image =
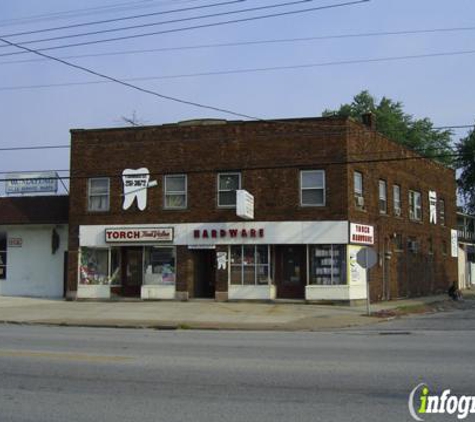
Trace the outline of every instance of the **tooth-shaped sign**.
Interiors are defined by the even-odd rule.
[[[126,210],[130,208],[136,197],[138,209],[142,211],[146,209],[147,203],[147,191],[149,187],[157,185],[156,181],[150,182],[150,171],[146,168],[141,168],[137,169],[126,169],[122,172],[122,176],[124,195],[123,210]]]

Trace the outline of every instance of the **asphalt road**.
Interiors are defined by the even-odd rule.
[[[393,321],[366,328],[325,333],[163,331],[0,325],[0,422],[102,422],[165,421],[169,422],[258,421],[411,421],[407,405],[410,391],[422,381],[438,391],[449,387],[455,394],[475,395],[475,309]],[[426,421],[457,420],[456,416],[440,418],[427,414]]]

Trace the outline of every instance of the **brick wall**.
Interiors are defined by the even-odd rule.
[[[72,131],[70,207],[70,250],[78,249],[78,226],[96,224],[145,224],[237,221],[235,210],[218,209],[216,196],[217,174],[224,171],[241,171],[243,187],[255,196],[255,219],[259,221],[347,220],[375,226],[376,248],[383,259],[385,251],[393,252],[390,260],[381,259],[381,264],[371,271],[371,294],[373,299],[419,294],[442,289],[456,276],[456,260],[450,257],[450,228],[455,228],[455,183],[453,171],[425,159],[372,163],[364,162],[347,164],[347,160],[356,161],[387,157],[388,151],[398,156],[407,156],[411,153],[358,123],[342,118],[290,119],[282,122],[231,122],[214,125],[168,125],[148,127]],[[124,169],[146,167],[151,173],[151,180],[158,180],[159,186],[148,190],[148,207],[141,213],[135,206],[126,211],[122,210],[122,184],[120,176]],[[326,173],[326,205],[322,207],[301,207],[299,185],[300,169],[323,169]],[[188,178],[188,210],[164,210],[163,205],[163,175],[185,173]],[[111,176],[111,205],[109,213],[87,212],[87,182],[89,177]],[[446,202],[446,227],[428,224],[428,190],[435,190]],[[408,189],[422,191],[424,222],[415,224],[408,219]],[[394,253],[393,233],[401,233],[405,239],[412,236],[421,240],[421,253],[416,255],[405,252]],[[365,181],[365,211],[355,209],[353,193],[353,170],[362,171]],[[387,180],[389,216],[381,216],[378,210],[378,178]],[[394,183],[401,185],[403,214],[397,219],[392,212],[392,187]],[[76,290],[77,256],[71,253],[69,272],[69,290]],[[184,270],[189,288],[193,264],[185,251],[177,251],[179,260],[188,262]],[[427,237],[433,238],[434,252],[431,256],[427,250]],[[448,243],[448,256],[441,253],[441,243],[444,238]],[[222,280],[218,279],[217,290],[226,291]],[[179,291],[186,291],[185,286],[179,285]],[[424,271],[430,265],[430,272]]]
[[[456,188],[454,171],[431,160],[423,159],[418,155],[355,122],[349,122],[349,160],[356,163],[348,165],[349,190],[348,194],[349,212],[352,221],[375,226],[375,247],[380,257],[380,262],[371,272],[371,294],[373,299],[392,298],[413,296],[446,290],[451,282],[457,279],[457,259],[450,256],[450,229],[456,228]],[[436,191],[438,199],[445,199],[445,225],[429,223],[429,190]],[[409,215],[409,190],[421,192],[423,216],[421,222],[410,220]],[[353,179],[354,171],[362,172],[364,180],[364,197],[365,205],[363,211],[357,207],[354,200]],[[388,212],[385,216],[379,212],[378,179],[385,180],[387,184]],[[401,215],[396,217],[393,208],[393,187],[396,183],[401,187]],[[417,253],[409,252],[408,245],[408,238],[417,240],[420,246]],[[397,251],[395,233],[402,236],[404,246],[402,251]],[[443,242],[447,243],[447,253],[443,252]],[[433,252],[429,252],[430,240],[432,238]],[[394,161],[377,161],[389,157]],[[375,162],[360,162],[366,158]],[[415,159],[398,159],[411,157]]]

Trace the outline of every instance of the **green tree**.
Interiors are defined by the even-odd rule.
[[[376,120],[376,130],[393,140],[428,157],[432,157],[438,161],[448,165],[453,164],[452,151],[450,146],[451,140],[451,131],[434,129],[434,125],[429,118],[416,119],[411,115],[404,112],[402,103],[394,101],[384,96],[379,102],[366,90],[356,95],[351,103],[341,105],[338,110],[325,110],[321,116],[340,116],[351,117],[357,120],[361,121],[362,115],[366,113],[374,113]]]
[[[459,191],[464,200],[465,205],[464,206],[466,212],[475,213],[475,129],[472,129],[467,136],[459,141],[456,146],[457,154],[456,164],[460,172],[458,183]]]

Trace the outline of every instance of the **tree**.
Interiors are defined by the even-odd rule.
[[[384,96],[379,102],[366,89],[353,98],[352,103],[341,105],[338,110],[325,110],[321,116],[339,116],[352,117],[357,120],[361,121],[362,115],[366,113],[373,113],[376,118],[376,130],[391,139],[426,156],[431,157],[447,165],[451,165],[453,161],[452,157],[453,153],[450,146],[451,140],[451,131],[434,129],[434,125],[429,118],[415,119],[412,115],[405,113],[401,102],[396,102]]]
[[[475,129],[472,129],[466,137],[461,139],[456,146],[457,155],[456,164],[460,171],[460,175],[458,179],[458,185],[460,193],[463,198],[465,203],[464,207],[466,212],[475,213]]]

